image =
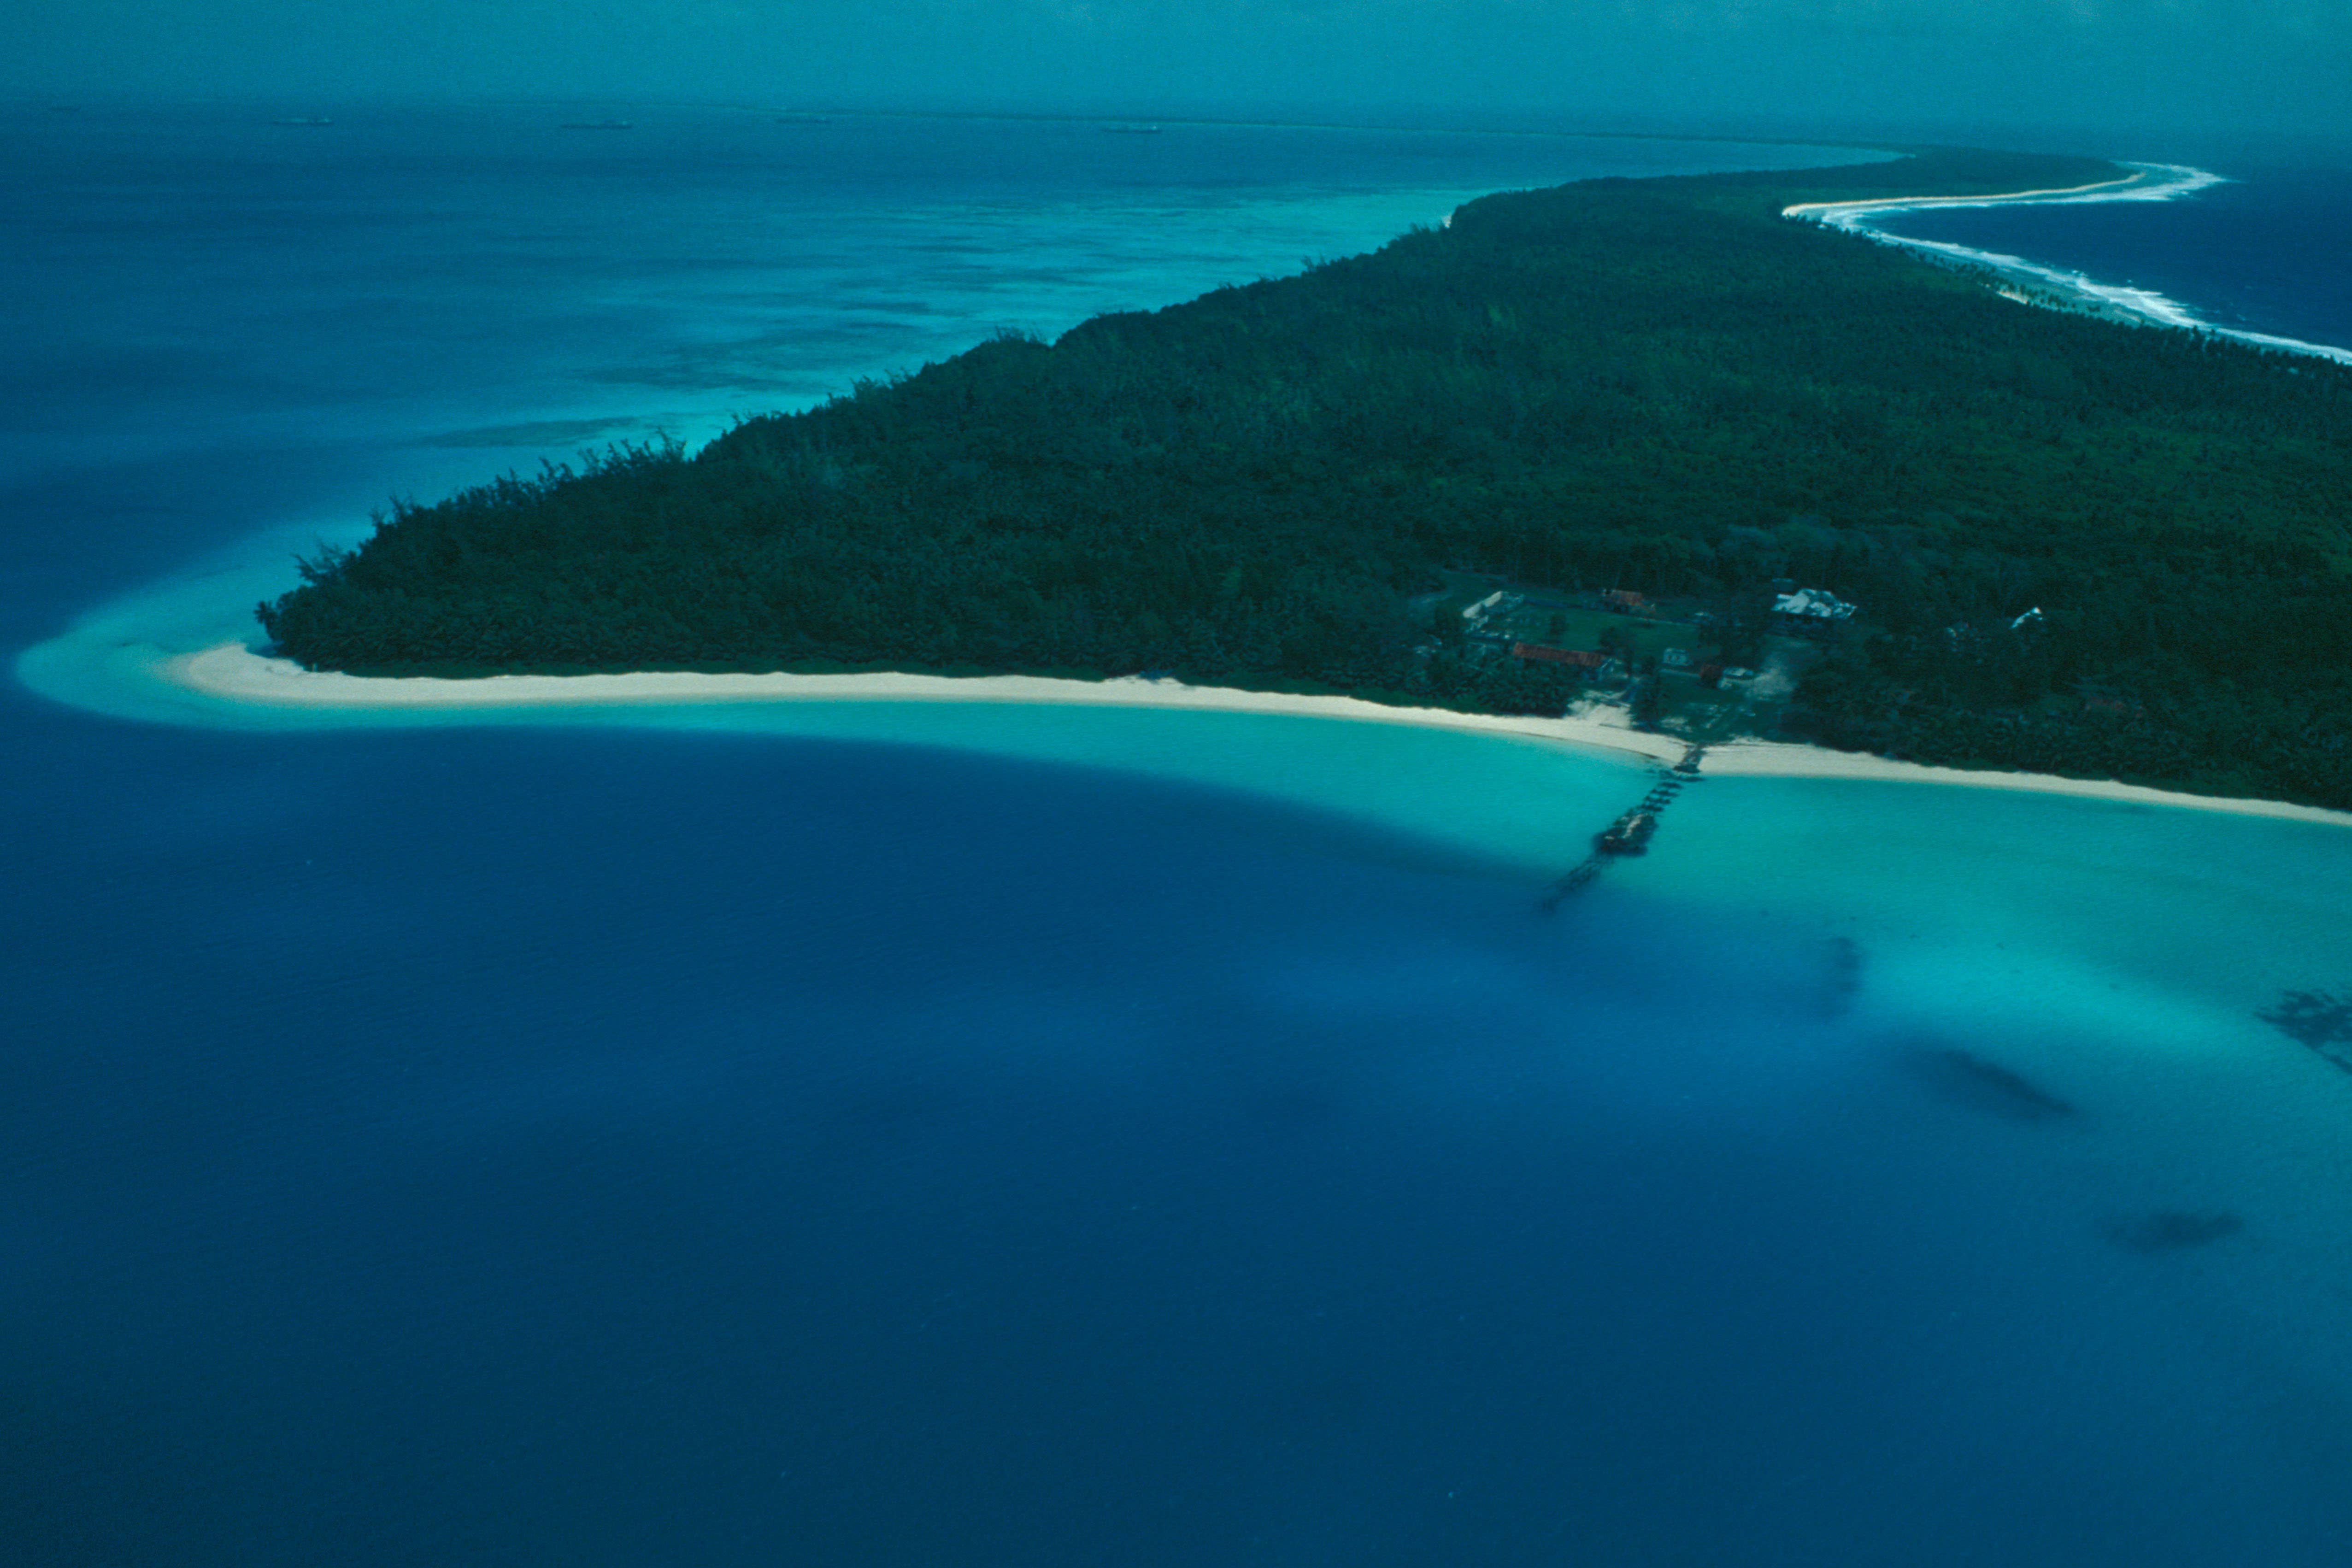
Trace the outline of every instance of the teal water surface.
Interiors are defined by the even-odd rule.
[[[6,695],[0,1208],[0,1559],[32,1563],[2337,1563],[2352,1541],[2352,1074],[2262,1017],[2291,991],[2352,992],[2352,834],[2328,825],[1932,786],[1716,778],[1676,801],[1653,850],[1548,915],[1543,890],[1652,779],[1633,765],[1526,740],[1294,716],[967,704],[743,705],[492,716],[228,715],[152,682],[154,660],[231,635],[311,537],[348,529],[385,484],[434,486],[661,415],[680,426],[917,359],[976,330],[1164,298],[1431,218],[1482,185],[1802,153],[1224,129],[1202,145],[1063,127],[811,126],[682,116],[634,145],[565,138],[515,115],[351,123],[339,142],[204,116],[40,130],[40,172],[10,175],[11,267],[76,312],[5,306],[40,356],[6,430],[5,627],[27,685]]]

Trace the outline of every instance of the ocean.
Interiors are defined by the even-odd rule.
[[[2294,991],[2352,992],[2352,834],[2328,825],[1922,785],[1716,778],[1685,792],[1652,852],[1547,916],[1543,889],[1649,781],[1626,764],[1490,736],[1262,715],[883,703],[388,720],[244,713],[174,697],[145,675],[156,657],[238,634],[299,549],[364,530],[367,509],[616,440],[688,439],[1010,329],[1043,332],[1368,247],[1482,191],[1595,175],[1821,162],[1809,148],[1248,126],[1111,135],[1078,123],[637,110],[630,131],[563,130],[562,110],[344,110],[299,127],[246,111],[97,110],[0,117],[15,156],[0,178],[0,629],[22,678],[1,694],[0,1563],[686,1564],[2338,1564],[2352,1547],[2352,1075],[2263,1017]],[[2263,331],[2342,342],[2341,277],[2240,263],[2246,234],[2352,224],[2352,183],[2228,169],[2240,182],[2164,207],[1937,216],[1954,237],[2136,281]]]
[[[2352,254],[2352,172],[2300,162],[2232,164],[2221,183],[2197,192],[2192,199],[2156,203],[2123,201],[1906,212],[1881,226],[1890,233],[2019,257],[2116,287],[2144,292],[2214,329],[2352,351],[2352,289],[2344,282],[2342,258]]]

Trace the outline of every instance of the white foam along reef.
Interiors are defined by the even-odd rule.
[[[2180,303],[2153,290],[2101,282],[2080,272],[1954,243],[1915,238],[1884,231],[1880,223],[1909,212],[2012,205],[2063,205],[2176,201],[2228,182],[2221,175],[2179,164],[2125,163],[2135,172],[2125,179],[2078,187],[1985,195],[1900,197],[1842,203],[1797,204],[1783,210],[1783,217],[1812,221],[1874,240],[2028,279],[2084,300],[2086,304],[2156,325],[2215,334],[2264,348],[2315,356],[2352,365],[2352,349],[2215,325]]]

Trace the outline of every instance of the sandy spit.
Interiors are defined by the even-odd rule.
[[[961,677],[886,672],[832,674],[665,672],[566,676],[521,674],[458,679],[432,677],[380,678],[303,670],[289,661],[265,657],[235,642],[166,661],[159,673],[174,685],[218,699],[287,708],[478,710],[540,707],[635,706],[688,703],[866,702],[1016,703],[1276,714],[1428,727],[1502,735],[1599,749],[1654,761],[1679,761],[1686,747],[1675,737],[1635,732],[1620,714],[1546,719],[1393,706],[1350,697],[1255,692],[1129,676],[1098,682],[1014,675]]]
[[[2148,185],[2154,179],[2147,172],[2138,172],[2126,177],[2072,187],[2032,190],[1994,194],[1934,196],[1906,196],[1793,204],[1783,209],[1782,217],[1803,217],[1825,221],[1848,220],[1868,214],[1943,207],[1966,207],[2041,203]]]
[[[1902,197],[1798,204],[1784,209],[1782,216],[1813,221],[1943,261],[1989,270],[2003,280],[2002,296],[2026,305],[2047,306],[2046,294],[2063,301],[2063,308],[2116,323],[2173,328],[2216,335],[2262,348],[2352,364],[2352,349],[2219,325],[2204,320],[2189,308],[2156,291],[2128,285],[2102,283],[2081,273],[1958,244],[1896,235],[1874,226],[1874,219],[1936,208],[2136,201],[2169,201],[2223,183],[2222,176],[2181,165],[2141,165],[2127,178],[2073,188],[2016,192],[1998,195]]]
[[[231,642],[168,660],[159,672],[165,680],[193,692],[228,702],[292,709],[488,711],[552,707],[647,706],[688,703],[863,702],[998,702],[1271,714],[1445,728],[1547,742],[1665,765],[1680,760],[1686,747],[1679,738],[1634,731],[1620,710],[1603,708],[1560,718],[1504,716],[1386,706],[1351,697],[1264,693],[1129,677],[1096,682],[1012,675],[957,677],[896,673],[824,674],[656,672],[619,674],[378,678],[306,670]],[[1794,744],[1742,740],[1716,745],[1706,753],[1703,768],[1707,775],[1863,780],[1998,789],[2217,811],[2352,827],[2352,813],[2274,801],[2200,796],[2126,784],[2028,773],[1934,767]]]

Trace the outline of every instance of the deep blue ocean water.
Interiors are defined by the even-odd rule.
[[[1692,791],[1655,854],[1549,920],[1533,905],[1558,858],[1646,782],[1620,766],[1462,736],[1222,716],[941,709],[240,729],[110,718],[12,686],[0,696],[0,1563],[2334,1564],[2352,1551],[2351,1081],[2252,1017],[2284,988],[2352,983],[2352,834],[2323,827],[1967,791],[1720,779]],[[1369,245],[1481,189],[1592,173],[1809,161],[1801,151],[1240,128],[1108,137],[1087,126],[651,114],[632,132],[565,131],[516,110],[277,128],[223,112],[12,119],[0,217],[0,634],[168,640],[228,624],[310,533],[342,534],[390,487],[428,491],[597,440],[681,434],[949,351],[1003,325],[1040,330]],[[2227,1214],[2242,1228],[2195,1249],[2128,1245],[2158,1213]]]
[[[2011,255],[2089,276],[2099,282],[2153,291],[2182,305],[2212,326],[2352,349],[2352,279],[2346,262],[2352,255],[2352,172],[2302,163],[2221,169],[2230,181],[2178,202],[1997,207],[1907,213],[1885,226],[1893,233]]]

